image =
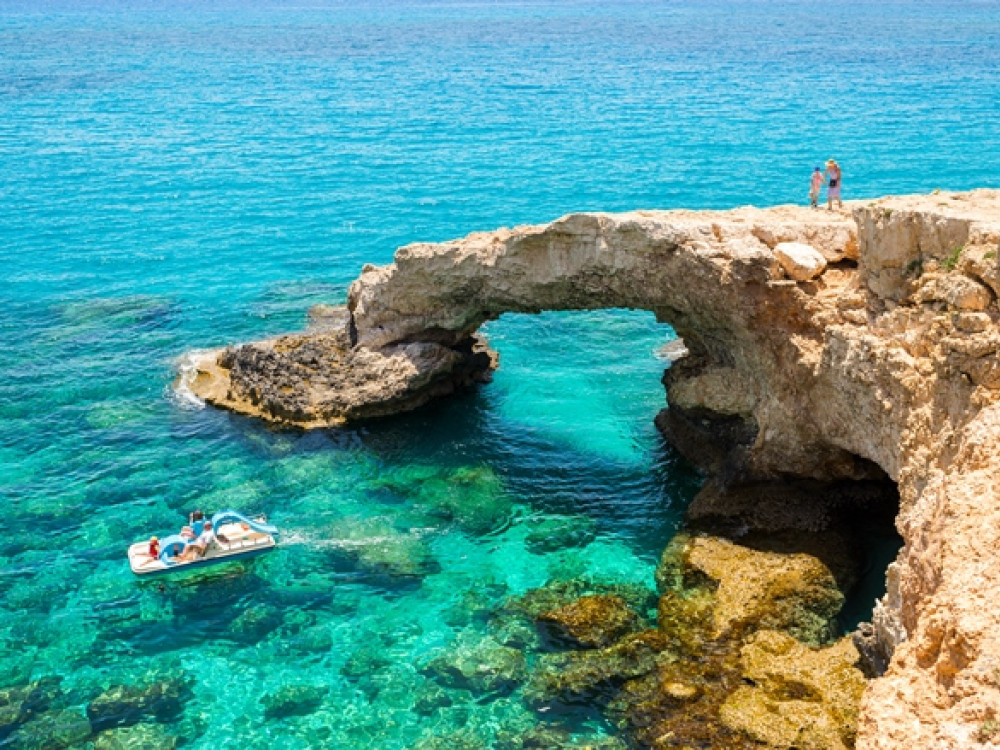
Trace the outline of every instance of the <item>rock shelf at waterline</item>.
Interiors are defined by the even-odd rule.
[[[689,350],[665,374],[669,406],[656,419],[666,437],[710,474],[732,483],[791,477],[819,480],[890,478],[898,484],[901,508],[896,523],[906,543],[888,574],[888,593],[874,613],[874,647],[892,658],[885,675],[869,683],[862,700],[856,745],[861,748],[960,747],[974,741],[1000,701],[1000,609],[983,605],[1000,597],[1000,492],[994,482],[1000,468],[1000,264],[1000,191],[980,190],[851,202],[843,213],[784,207],[717,212],[649,211],[573,214],[550,224],[473,234],[459,241],[403,246],[388,267],[366,266],[349,291],[347,309],[328,313],[318,330],[207,353],[197,360],[188,384],[195,394],[212,403],[283,424],[312,427],[407,410],[487,376],[497,360],[474,336],[480,325],[505,313],[623,307],[650,310],[675,328]]]

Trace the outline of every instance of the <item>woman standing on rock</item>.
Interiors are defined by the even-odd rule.
[[[826,163],[826,169],[825,176],[828,180],[827,185],[827,192],[828,210],[832,210],[833,201],[836,200],[839,208],[843,208],[841,197],[841,183],[842,179],[841,170],[839,166],[835,160],[831,158]]]

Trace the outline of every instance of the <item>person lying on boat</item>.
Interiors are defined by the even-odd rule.
[[[179,562],[188,562],[204,556],[209,546],[216,540],[216,536],[213,530],[211,522],[206,520],[203,524],[203,529],[201,533],[194,541],[190,542],[176,559]]]
[[[186,539],[195,539],[201,536],[206,522],[202,510],[196,510],[189,515],[189,523],[182,528],[179,535]]]

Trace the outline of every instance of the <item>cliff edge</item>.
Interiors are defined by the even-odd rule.
[[[896,524],[906,544],[888,572],[888,593],[875,612],[875,638],[891,662],[885,675],[869,683],[862,702],[857,748],[959,748],[990,740],[1000,700],[1000,608],[990,606],[1000,595],[1000,494],[995,483],[1000,467],[1000,337],[999,190],[897,197],[850,204],[848,213],[786,207],[718,212],[656,211],[575,214],[546,225],[478,233],[452,242],[403,246],[388,267],[367,266],[350,288],[347,307],[323,330],[207,353],[196,360],[189,387],[208,401],[280,423],[311,427],[402,410],[487,376],[496,361],[474,337],[479,325],[506,312],[624,307],[650,310],[677,330],[690,352],[665,374],[669,405],[656,422],[681,451],[724,483],[795,478],[829,480],[889,477],[898,484],[901,508]]]

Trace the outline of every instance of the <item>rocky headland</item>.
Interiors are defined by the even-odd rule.
[[[318,310],[312,331],[192,356],[186,386],[208,402],[285,425],[313,427],[403,411],[487,377],[498,360],[475,335],[480,325],[505,313],[624,307],[649,310],[676,330],[687,350],[665,373],[668,407],[656,419],[666,438],[712,478],[690,510],[693,535],[674,541],[661,566],[658,625],[643,630],[620,598],[590,591],[590,599],[551,606],[541,620],[564,640],[586,648],[563,660],[552,673],[564,679],[609,681],[604,653],[621,665],[610,706],[638,743],[671,748],[681,736],[699,736],[685,721],[721,727],[698,747],[968,748],[1000,741],[1000,591],[1000,359],[1000,261],[1000,190],[855,201],[842,213],[793,208],[574,214],[545,225],[477,233],[452,242],[403,246],[388,267],[366,266],[350,289],[346,308]],[[850,578],[851,518],[882,511],[888,485],[904,546],[887,573],[888,592],[855,642],[835,641],[831,623]],[[694,683],[664,653],[690,657],[700,652],[709,675]],[[541,676],[528,680],[542,694],[574,689]],[[613,633],[594,628],[603,618],[614,624]]]

